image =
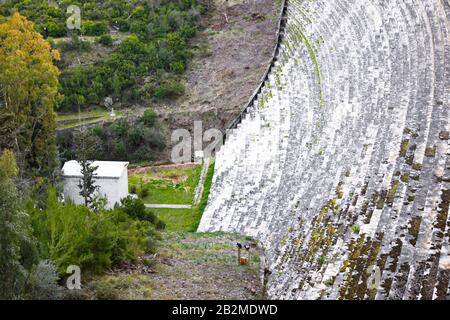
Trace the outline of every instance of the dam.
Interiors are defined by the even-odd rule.
[[[270,273],[267,285],[267,298],[279,299],[446,299],[449,287],[450,269],[450,218],[448,214],[450,202],[450,21],[450,2],[445,0],[288,0],[281,20],[280,39],[273,65],[251,103],[227,133],[225,144],[216,155],[215,170],[209,201],[199,227],[198,232],[226,231],[252,236],[260,242],[265,252],[264,266]]]

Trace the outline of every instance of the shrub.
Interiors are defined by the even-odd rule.
[[[105,136],[105,131],[103,127],[101,126],[96,126],[92,128],[92,133],[96,136],[100,138],[101,138]]]
[[[143,187],[139,190],[139,195],[141,199],[142,197],[142,199],[147,197],[149,194],[149,190],[147,188]]]
[[[64,273],[68,265],[79,265],[82,271],[99,272],[117,263],[125,261],[134,261],[140,255],[154,247],[154,239],[148,239],[153,236],[151,223],[133,218],[122,209],[106,210],[94,212],[83,206],[77,206],[71,203],[63,204],[57,202],[55,190],[51,188],[48,193],[47,209],[43,210],[35,208],[32,212],[32,221],[34,232],[40,243],[41,256],[54,261],[60,273]]]
[[[98,300],[118,300],[119,298],[119,292],[114,286],[114,285],[108,282],[104,281],[99,281],[92,290],[95,292],[95,298]]]
[[[33,250],[34,240],[31,236],[31,233],[28,216],[22,210],[20,194],[15,185],[15,180],[19,172],[14,153],[9,150],[4,150],[3,154],[0,158],[0,300],[5,299],[13,299],[20,298],[21,293],[28,271],[28,267],[34,261],[23,261],[34,257]]]
[[[154,126],[156,121],[157,115],[154,110],[150,109],[148,109],[144,111],[143,117],[143,121],[146,126],[152,127]]]
[[[145,146],[142,146],[135,150],[129,158],[132,161],[136,162],[145,161],[147,160],[148,161],[152,160],[151,149]]]
[[[128,145],[133,147],[135,148],[141,145],[143,141],[144,137],[144,133],[141,127],[137,126],[131,129],[128,134],[128,140],[127,138],[128,144]]]
[[[130,28],[130,24],[128,20],[124,18],[118,18],[117,20],[116,18],[115,24],[119,29],[122,32],[128,32]]]
[[[185,66],[183,62],[175,62],[170,65],[170,70],[173,72],[178,74],[182,74],[185,70]]]
[[[130,197],[122,199],[120,205],[115,207],[122,210],[129,216],[136,219],[143,221],[147,221],[156,226],[159,221],[155,214],[151,211],[145,207],[145,205],[141,199],[134,199]]]
[[[107,33],[108,31],[108,27],[106,22],[104,22],[86,21],[82,23],[81,29],[83,34],[87,36],[100,36]]]
[[[84,41],[80,39],[77,35],[73,35],[68,41],[63,41],[59,47],[64,51],[73,51],[84,52],[92,50],[92,44],[88,41]]]
[[[29,298],[36,300],[52,300],[58,298],[59,296],[60,287],[58,286],[57,282],[59,278],[56,266],[51,260],[45,260],[40,262],[34,269],[29,278]]]
[[[57,38],[63,37],[66,35],[67,29],[65,24],[63,23],[56,23],[52,21],[49,21],[45,27],[44,32],[44,36],[48,37]]]
[[[352,225],[351,228],[352,232],[357,235],[360,233],[360,227],[357,225]]]
[[[108,47],[112,46],[113,42],[113,40],[111,36],[109,35],[101,35],[99,39],[98,38],[98,43],[102,44],[103,45]]]
[[[181,27],[180,31],[179,31],[182,37],[186,39],[192,38],[192,37],[196,35],[197,29],[195,26],[191,26],[187,24]]]
[[[110,127],[111,131],[118,136],[121,137],[125,136],[128,131],[129,127],[128,123],[124,120],[118,120],[120,121],[115,121]]]
[[[159,1],[155,4],[145,4],[141,1],[106,1],[101,6],[94,0],[82,0],[83,19],[81,27],[81,34],[89,36],[99,36],[98,43],[110,47],[114,41],[109,35],[109,26],[124,32],[129,32],[131,40],[125,39],[117,49],[110,56],[82,69],[86,81],[73,84],[69,81],[61,81],[61,92],[64,97],[61,109],[67,111],[77,111],[78,107],[99,104],[104,97],[112,92],[123,102],[135,102],[141,96],[135,95],[142,79],[163,69],[179,80],[179,74],[183,72],[190,56],[188,40],[195,35],[199,21],[199,12],[204,12],[205,7],[193,0],[173,1]],[[57,8],[42,4],[42,1],[17,1],[8,1],[0,5],[0,19],[18,9],[36,24],[36,29],[46,38],[59,38],[68,36],[66,11],[68,3],[64,0]],[[160,89],[156,92],[152,90],[149,98],[172,98],[184,90],[177,84],[159,83],[158,77],[153,86]],[[71,43],[62,44],[64,50],[90,50],[88,42]],[[71,67],[62,69],[62,78],[66,78],[66,73],[71,73]],[[112,83],[113,76],[117,72],[117,76]]]
[[[157,128],[153,127],[151,128],[146,128],[144,131],[144,141],[149,144],[152,148],[156,148],[158,150],[163,150],[165,146],[165,139],[163,134]]]
[[[162,99],[175,97],[184,93],[184,86],[180,83],[174,80],[169,80],[159,85],[159,86],[155,91],[155,97],[159,99]]]

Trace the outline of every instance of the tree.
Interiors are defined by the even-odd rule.
[[[11,150],[5,150],[0,159],[0,299],[15,299],[20,298],[27,274],[25,258],[29,258],[35,254],[34,250],[28,250],[32,245],[31,233],[27,214],[21,210],[19,197],[15,182],[18,172],[15,155]]]
[[[57,166],[57,152],[55,140],[56,120],[54,109],[60,99],[58,92],[58,80],[59,72],[53,61],[59,60],[59,51],[52,50],[50,44],[46,42],[40,34],[34,31],[34,25],[16,12],[4,23],[0,24],[0,148],[13,149],[16,155],[21,175],[35,176],[50,176]]]
[[[95,197],[95,192],[98,190],[99,186],[95,185],[95,179],[96,175],[95,171],[99,168],[93,165],[92,157],[95,152],[96,140],[94,135],[83,127],[79,132],[76,138],[78,161],[81,167],[82,178],[79,182],[78,186],[80,190],[79,194],[84,198],[85,206],[92,208],[94,203]]]

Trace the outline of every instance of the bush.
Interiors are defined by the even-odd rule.
[[[178,74],[182,74],[185,70],[185,66],[183,62],[175,62],[170,65],[170,70],[173,72]]]
[[[77,35],[73,35],[68,41],[64,41],[58,46],[60,47],[62,51],[71,51],[86,52],[92,50],[92,44],[88,41],[84,41],[80,39]]]
[[[183,38],[188,39],[194,37],[197,31],[197,29],[195,26],[191,26],[187,24],[182,26],[179,32]]]
[[[113,158],[116,160],[124,160],[128,159],[128,155],[127,150],[123,141],[119,141],[114,143],[113,152]]]
[[[44,36],[48,37],[57,38],[63,37],[66,35],[67,29],[66,25],[63,23],[56,23],[52,21],[49,21],[45,27],[44,32]]]
[[[148,109],[144,111],[143,117],[142,119],[145,125],[149,127],[153,127],[154,126],[156,121],[157,115],[154,110],[150,109]]]
[[[141,199],[146,198],[149,194],[149,190],[146,188],[144,187],[139,190],[139,195]]]
[[[116,18],[115,24],[119,29],[122,32],[128,32],[130,29],[130,24],[128,20],[124,18],[118,18],[117,20]]]
[[[35,300],[50,300],[57,299],[59,296],[60,288],[57,283],[59,278],[56,266],[51,260],[45,260],[40,262],[34,269],[29,278],[29,298]]]
[[[149,144],[152,148],[154,148],[158,150],[163,150],[165,146],[165,140],[163,134],[157,128],[153,127],[151,128],[146,128],[144,131],[144,141]]]
[[[111,36],[109,35],[101,35],[99,39],[98,38],[98,43],[99,43],[105,46],[109,47],[113,45],[113,40]]]
[[[139,147],[142,143],[144,138],[144,133],[141,127],[137,126],[131,129],[128,134],[128,140],[127,138],[128,144],[128,145],[135,148]]]
[[[136,260],[138,256],[154,248],[154,242],[152,230],[154,226],[148,221],[135,219],[123,209],[105,210],[94,212],[83,206],[77,206],[71,203],[63,204],[57,202],[55,189],[50,189],[48,193],[47,209],[43,210],[35,208],[32,212],[32,223],[35,235],[39,241],[41,256],[54,261],[60,273],[63,274],[69,265],[78,265],[83,271],[99,272],[117,263]]]
[[[129,127],[127,121],[123,120],[118,120],[120,121],[115,121],[110,127],[111,131],[118,136],[121,137],[125,136],[127,134]]]
[[[100,36],[107,33],[108,31],[108,26],[106,22],[104,22],[86,21],[82,23],[81,29],[83,34],[87,36]]]
[[[169,80],[159,85],[159,86],[155,91],[155,97],[159,99],[172,98],[180,95],[184,93],[184,86],[180,83],[174,80]]]
[[[108,282],[104,281],[99,281],[92,290],[95,292],[95,298],[98,300],[119,300],[119,292],[114,286],[114,285]]]
[[[156,225],[160,222],[154,213],[145,207],[145,205],[141,199],[134,199],[130,197],[122,199],[120,205],[116,206],[116,208],[121,209],[131,217],[143,221],[147,221],[154,225]]]
[[[103,127],[101,126],[96,126],[92,128],[92,133],[96,136],[100,138],[106,137],[105,136],[105,131]]]

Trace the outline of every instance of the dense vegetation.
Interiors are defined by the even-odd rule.
[[[86,130],[85,135],[89,135],[88,139],[90,139],[95,147],[86,157],[98,160],[119,161],[146,162],[155,160],[155,153],[163,150],[165,146],[164,137],[156,120],[156,114],[150,109],[145,111],[144,116],[138,119],[131,119],[123,118],[111,123],[100,124],[92,127]],[[67,130],[59,133],[57,140],[60,151],[60,159],[64,161],[75,159],[78,153],[78,147],[76,141],[81,132],[77,131]]]
[[[58,70],[52,63],[60,58],[57,51],[51,49],[50,45],[43,39],[41,35],[35,32],[31,23],[16,13],[7,23],[0,24],[0,147],[9,148],[15,151],[22,176],[34,177],[39,176],[51,177],[57,165],[56,156],[55,133],[56,124],[54,108],[59,100],[58,89]]]
[[[93,211],[84,206],[77,206],[73,204],[62,204],[57,201],[56,193],[52,188],[49,193],[48,202],[45,209],[30,208],[33,230],[40,246],[40,256],[46,259],[51,259],[56,265],[60,273],[64,274],[68,265],[78,265],[84,271],[98,272],[110,267],[115,264],[127,261],[135,261],[140,254],[153,251],[155,247],[156,228],[164,228],[164,224],[157,219],[152,213],[148,211],[140,200],[123,199],[121,205],[111,210],[100,208]]]
[[[56,281],[64,275],[69,265],[78,265],[84,274],[99,272],[116,264],[127,261],[135,261],[140,255],[154,251],[158,237],[157,230],[165,228],[165,224],[146,208],[141,200],[125,198],[114,209],[108,210],[100,205],[92,210],[84,206],[79,206],[69,203],[58,202],[56,189],[48,188],[48,199],[44,207],[39,207],[32,198],[25,198],[19,194],[17,187],[18,177],[18,169],[13,151],[5,150],[0,159],[0,299],[35,298],[57,298]]]
[[[58,184],[58,165],[55,141],[55,117],[54,108],[59,98],[58,89],[58,70],[53,63],[59,56],[25,18],[16,13],[0,25],[0,299],[13,299],[34,298],[49,299],[59,297],[58,279],[64,276],[68,265],[78,265],[84,274],[98,272],[122,262],[136,260],[140,255],[154,250],[159,230],[166,227],[154,214],[147,209],[141,200],[125,199],[113,209],[106,209],[102,199],[96,199],[91,208],[58,201],[58,191],[51,185]],[[156,116],[148,111],[143,118],[143,125],[154,126]]]
[[[36,249],[31,238],[31,231],[28,215],[21,210],[19,195],[15,182],[19,171],[16,164],[16,160],[13,151],[6,150],[0,159],[0,299],[11,299],[20,296],[24,286],[28,273],[30,273],[33,265],[36,261]]]
[[[5,4],[0,5],[0,15],[9,16],[13,11],[18,11],[36,23],[36,29],[52,42],[54,38],[69,37],[63,41],[53,42],[64,53],[68,51],[89,51],[91,44],[81,40],[78,36],[97,36],[97,43],[105,47],[111,47],[111,53],[106,58],[91,64],[83,64],[69,67],[62,64],[61,86],[60,92],[65,96],[60,106],[60,111],[74,111],[87,106],[100,104],[105,97],[109,96],[124,103],[133,103],[145,99],[165,99],[181,94],[184,90],[180,75],[184,72],[190,56],[187,41],[196,33],[199,16],[204,9],[196,0],[162,0],[158,2],[110,0],[72,1],[64,0],[53,6],[49,0],[26,1],[22,0],[6,0]],[[66,12],[68,5],[78,5],[81,9],[81,30],[69,30],[66,26],[66,21],[69,16]]]

